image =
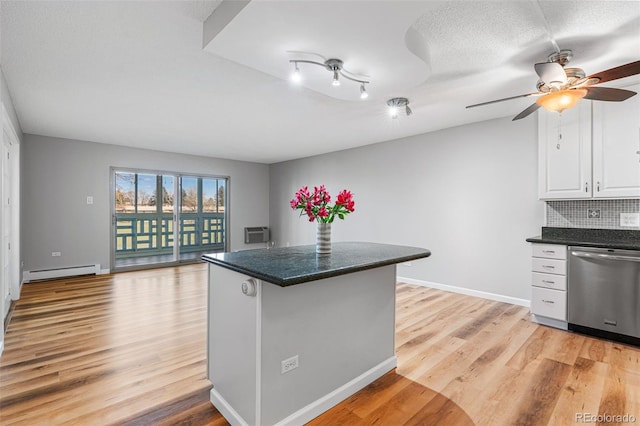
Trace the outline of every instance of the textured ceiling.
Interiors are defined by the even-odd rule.
[[[96,1],[1,1],[1,64],[24,132],[160,150],[270,163],[384,141],[477,121],[517,114],[531,103],[531,99],[520,99],[467,110],[465,105],[534,91],[537,78],[532,64],[546,60],[555,40],[561,48],[575,51],[571,66],[579,66],[589,74],[640,59],[640,4],[635,1],[459,1],[251,1],[203,49],[203,23],[221,1],[170,1],[118,2]],[[337,89],[330,85],[331,74],[319,67],[300,65],[306,79],[300,87],[289,83],[293,50],[341,58],[350,72],[370,78],[369,99],[359,100],[358,84],[346,81]],[[385,100],[397,96],[408,97],[414,115],[393,120],[386,115]],[[623,86],[640,80],[633,76],[606,86]]]

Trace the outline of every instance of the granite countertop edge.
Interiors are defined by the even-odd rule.
[[[203,259],[213,264],[265,281],[284,287],[338,276],[391,265],[409,261],[416,260],[428,257],[431,254],[426,255],[415,255],[368,263],[354,266],[331,270],[310,273],[289,278],[282,278],[260,272],[256,270],[240,267],[232,264],[226,263],[214,258],[203,256]]]
[[[540,236],[527,238],[526,241],[531,243],[554,244],[572,246],[597,247],[602,248],[621,249],[640,250],[640,242],[636,243],[620,242],[597,242],[580,240],[570,239],[544,238]]]
[[[336,267],[332,266],[327,269],[320,268],[306,272],[284,276],[279,276],[268,273],[255,268],[248,267],[215,257],[215,255],[203,255],[201,259],[212,264],[262,280],[279,286],[284,287],[348,274],[410,261],[429,257],[432,253],[427,249],[413,247],[395,246],[414,249],[418,252],[403,255],[383,256],[378,260],[369,260],[362,262],[359,261],[352,265],[343,265]],[[329,259],[328,255],[317,255],[321,258]],[[315,253],[306,253],[307,258],[313,255],[315,259]]]
[[[640,231],[634,230],[617,230],[595,229],[562,228],[542,227],[542,235],[531,237],[526,239],[527,242],[533,243],[556,244],[574,246],[594,247],[616,249],[640,250]]]

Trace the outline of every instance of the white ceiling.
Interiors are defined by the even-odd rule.
[[[203,24],[221,1],[1,1],[1,63],[23,131],[28,133],[216,157],[270,163],[379,142],[503,116],[514,116],[532,103],[532,99],[519,99],[467,110],[466,105],[535,91],[536,76],[532,64],[544,61],[553,50],[552,38],[561,48],[575,51],[571,66],[579,66],[589,74],[640,59],[640,3],[636,1],[317,1],[312,0],[282,1],[252,0],[203,49]],[[368,100],[359,100],[359,85],[345,80],[338,89],[331,86],[331,73],[313,65],[299,65],[307,83],[297,87],[288,81],[296,55],[287,51],[302,51],[342,59],[348,71],[371,80]],[[385,100],[399,96],[408,97],[414,115],[393,120],[386,113]],[[619,86],[639,81],[636,75],[604,86]]]

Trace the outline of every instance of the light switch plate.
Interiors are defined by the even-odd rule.
[[[623,227],[640,227],[640,213],[620,213],[620,226]]]

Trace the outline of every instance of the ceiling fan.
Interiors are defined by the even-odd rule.
[[[540,96],[533,104],[514,117],[512,121],[524,118],[534,112],[542,106],[547,110],[560,112],[574,106],[581,98],[600,101],[612,101],[616,102],[623,101],[636,94],[636,92],[622,89],[603,87],[595,87],[595,85],[609,81],[640,74],[640,61],[636,61],[587,76],[581,68],[565,68],[573,56],[572,50],[560,50],[549,55],[547,62],[534,64],[534,68],[539,78],[536,86],[537,92],[514,96],[467,106],[466,108],[471,108],[523,97]]]

